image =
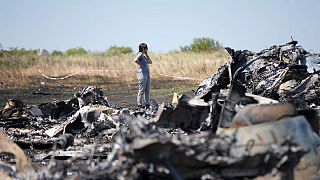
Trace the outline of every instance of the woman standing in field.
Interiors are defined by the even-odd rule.
[[[137,103],[139,108],[142,108],[143,106],[143,99],[144,97],[144,102],[146,110],[147,109],[149,109],[150,103],[150,77],[148,64],[152,64],[152,61],[147,52],[148,50],[147,44],[145,43],[141,43],[139,46],[139,51],[135,59],[134,60],[139,66],[138,74],[139,88],[138,94],[137,97]]]

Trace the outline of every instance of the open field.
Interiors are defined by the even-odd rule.
[[[7,99],[11,98],[23,100],[27,104],[36,104],[56,100],[63,100],[71,98],[75,92],[80,90],[87,85],[96,85],[102,89],[110,102],[122,106],[127,106],[131,107],[135,105],[135,100],[138,87],[136,77],[137,66],[133,61],[135,55],[131,54],[116,56],[105,56],[94,54],[89,55],[77,56],[52,56],[40,57],[36,59],[27,67],[25,67],[25,59],[13,59],[11,63],[4,65],[4,62],[0,67],[0,74],[2,78],[0,88],[0,106],[3,106]],[[183,53],[185,52],[162,54],[151,54],[154,63],[150,66],[151,74],[151,97],[159,102],[170,102],[174,91],[192,95],[192,92],[203,79],[216,72],[218,68],[228,60],[228,56],[223,51],[211,53]],[[39,94],[39,92],[49,94],[47,95]],[[51,79],[47,77],[54,77],[58,79]]]
[[[131,83],[136,81],[136,71],[138,67],[133,61],[135,54],[127,54],[116,56],[106,56],[91,53],[93,54],[78,56],[46,56],[31,60],[27,60],[15,58],[5,62],[1,59],[0,62],[0,73],[2,86],[21,88],[25,88],[39,86],[43,82],[53,86],[61,85],[73,87],[80,85],[86,85],[105,84],[110,81]],[[152,79],[162,79],[167,78],[180,80],[184,78],[199,82],[208,76],[216,72],[218,68],[228,60],[228,55],[223,51],[218,51],[211,53],[198,53],[182,52],[163,54],[152,54],[150,55],[153,60],[153,64],[149,66],[152,74]],[[43,75],[51,77],[63,77],[71,75],[73,76],[60,81],[53,81],[45,79]],[[24,61],[32,61],[27,63]]]

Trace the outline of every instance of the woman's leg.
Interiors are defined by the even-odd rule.
[[[149,108],[150,104],[150,76],[149,74],[146,78],[146,84],[145,88],[146,86],[145,91],[145,102],[146,108]]]
[[[147,77],[146,79],[140,71],[138,74],[139,88],[137,98],[137,102],[138,106],[142,106],[144,94],[145,94],[147,80],[146,82]]]

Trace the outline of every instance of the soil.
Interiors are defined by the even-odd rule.
[[[43,86],[31,87],[22,89],[20,88],[0,87],[0,109],[2,109],[8,99],[18,99],[24,102],[25,105],[36,105],[49,102],[65,100],[71,99],[76,92],[81,90],[87,85],[83,84],[79,84],[78,86],[74,87],[68,87],[49,85],[51,86]],[[166,79],[164,80],[156,80],[152,81],[151,90],[151,98],[159,103],[163,102],[167,103],[171,102],[174,91],[185,94],[191,97],[193,96],[193,92],[197,87],[198,83],[193,81],[179,80],[174,80]],[[132,108],[136,106],[136,96],[138,89],[138,85],[133,83],[124,83],[106,82],[103,84],[98,85],[102,90],[110,103],[120,107],[128,107]]]

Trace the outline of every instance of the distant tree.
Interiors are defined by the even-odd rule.
[[[182,51],[189,51],[198,53],[201,52],[208,52],[218,50],[222,48],[222,46],[220,42],[211,38],[205,37],[201,38],[195,38],[189,46],[184,46],[179,49]]]
[[[188,45],[180,47],[180,51],[185,52],[190,52],[191,51],[191,47]]]
[[[0,54],[1,61],[2,59],[1,65],[18,67],[27,68],[31,66],[33,64],[37,57],[37,51],[35,50],[28,50],[24,48],[21,48],[21,49],[14,47],[16,48],[8,48],[8,50],[1,49]]]
[[[9,55],[10,54],[12,56],[36,56],[37,54],[37,50],[28,50],[24,48],[18,49],[20,48],[9,48],[9,51],[7,51]]]
[[[0,42],[0,58],[4,56],[5,56],[6,52],[3,48],[2,44]]]
[[[127,47],[121,46],[121,47],[114,45],[116,46],[111,46],[106,52],[107,55],[115,55],[128,54],[133,53],[133,51],[131,47]]]
[[[73,48],[69,49],[64,53],[67,55],[84,55],[89,53],[85,50],[85,49],[81,47],[76,47],[78,48]]]
[[[60,56],[64,54],[62,52],[57,50],[53,50],[51,54],[53,56]]]

